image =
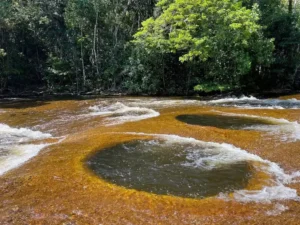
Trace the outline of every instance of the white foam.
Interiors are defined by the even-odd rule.
[[[38,154],[40,150],[50,145],[51,144],[42,144],[36,145],[30,144],[32,145],[24,145],[16,146],[18,145],[12,146],[6,146],[6,148],[10,150],[9,151],[8,155],[2,156],[0,156],[0,176],[7,172],[8,171],[21,165]]]
[[[52,137],[51,134],[43,133],[39,131],[34,131],[27,128],[13,128],[5,124],[0,124],[0,175],[2,175],[8,171],[22,164],[38,154],[39,151],[50,144],[29,144],[28,142],[50,138]]]
[[[289,207],[283,205],[278,203],[276,203],[273,210],[268,211],[265,213],[269,216],[276,216],[281,214],[281,213],[286,211],[289,210]]]
[[[229,106],[241,108],[254,109],[300,109],[300,100],[294,99],[289,99],[285,100],[279,99],[258,99],[252,96],[249,97],[243,96],[239,98],[236,97],[226,98],[215,100],[207,101],[206,104],[213,105]]]
[[[237,163],[246,161],[249,162],[259,162],[260,167],[256,164],[253,164],[256,170],[265,172],[269,174],[272,179],[268,182],[270,186],[266,186],[259,190],[238,190],[234,192],[234,199],[243,202],[260,202],[269,203],[275,200],[293,200],[300,201],[300,198],[297,194],[297,190],[287,187],[286,185],[297,182],[300,177],[300,171],[288,174],[277,164],[268,160],[263,159],[257,155],[253,154],[229,144],[223,143],[222,144],[211,142],[204,142],[191,138],[181,137],[176,135],[154,134],[138,133],[130,132],[126,134],[149,136],[152,136],[164,140],[173,144],[191,144],[194,146],[191,150],[186,162],[185,166],[201,167],[205,166],[208,169],[217,167],[220,165]],[[211,156],[203,158],[203,152],[204,152]],[[221,195],[223,199],[225,195],[229,200],[229,196],[222,194]]]
[[[269,133],[273,135],[279,135],[282,141],[293,142],[291,141],[296,141],[300,140],[300,124],[296,121],[291,122],[285,119],[279,119],[271,117],[267,117],[259,116],[244,114],[226,113],[218,111],[214,111],[219,113],[223,114],[221,115],[239,117],[252,118],[264,120],[269,122],[273,125],[255,125],[246,127],[243,129],[251,130],[255,130],[264,131]]]
[[[213,100],[207,101],[194,100],[182,99],[159,99],[155,98],[137,99],[124,99],[123,103],[130,107],[144,107],[148,108],[148,107],[157,109],[160,108],[165,108],[191,106],[203,106],[207,105],[214,106],[223,106],[243,108],[252,109],[300,109],[300,100],[294,99],[289,99],[285,100],[279,99],[259,99],[255,97],[251,96],[247,97],[247,96],[236,97],[231,97]]]
[[[163,108],[168,107],[166,108],[183,106],[196,105],[203,105],[203,102],[196,100],[185,100],[177,99],[179,100],[173,99],[145,99],[147,100],[139,99],[133,99],[128,103],[130,106],[147,107],[159,108]]]
[[[243,96],[239,98],[235,97],[224,98],[215,100],[207,101],[210,103],[215,104],[226,103],[235,102],[250,101],[255,101],[260,100],[252,96],[248,97],[247,96]]]
[[[245,202],[255,202],[259,203],[261,202],[265,203],[269,203],[276,200],[278,201],[281,200],[291,200],[300,201],[300,199],[298,195],[296,190],[285,186],[280,184],[276,185],[278,186],[269,187],[265,187],[261,190],[253,190],[251,191],[247,190],[243,190],[235,191],[234,196],[238,201]]]
[[[211,105],[235,107],[239,108],[256,109],[300,109],[300,100],[294,99],[296,98],[284,100],[280,99],[259,99],[255,97],[251,96],[247,96],[235,97],[231,97],[213,100],[208,101],[177,99],[135,99],[127,99],[129,106],[139,106],[159,108],[170,107],[190,106],[191,105],[198,106]]]
[[[105,125],[111,125],[122,124],[127,122],[131,122],[138,121],[150,118],[156,117],[160,115],[160,113],[152,109],[139,107],[131,107],[119,102],[116,103],[108,106],[101,106],[101,105],[89,107],[89,109],[94,112],[92,112],[87,115],[96,116],[110,116],[105,118],[105,121],[108,123]]]
[[[22,100],[20,101],[24,100],[22,101],[26,100],[30,100],[27,98],[4,98],[4,100]]]
[[[34,131],[27,128],[13,128],[5,124],[0,123],[0,135],[1,145],[5,144],[9,144],[17,142],[24,142],[28,141],[35,140],[43,139],[52,137],[51,134],[43,133],[39,131]]]

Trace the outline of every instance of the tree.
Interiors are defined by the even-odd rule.
[[[259,87],[263,90],[274,88],[300,88],[300,9],[299,1],[285,0],[111,0],[1,0],[0,7],[0,91],[18,91],[44,88],[51,92],[83,93],[92,91],[96,93],[103,91],[158,94],[188,94],[199,84],[197,90],[226,89],[237,86],[241,88]]]
[[[141,24],[144,26],[134,35],[135,39],[134,43],[145,48],[150,52],[154,49],[159,51],[163,54],[169,53],[178,54],[180,63],[196,63],[204,65],[205,75],[213,78],[221,82],[232,84],[239,84],[241,77],[246,74],[251,70],[252,62],[263,64],[269,63],[273,45],[271,39],[265,39],[262,34],[262,27],[258,24],[259,18],[259,11],[255,4],[252,10],[244,8],[241,1],[231,0],[209,0],[205,1],[199,0],[176,0],[172,1],[160,0],[157,5],[160,9],[161,13],[159,16],[150,18]]]
[[[261,14],[259,22],[263,28],[263,33],[266,38],[274,38],[275,49],[272,56],[273,60],[270,66],[266,67],[261,67],[257,70],[252,72],[252,77],[256,79],[255,83],[263,89],[282,89],[284,88],[291,89],[300,87],[300,35],[299,10],[295,1],[287,0],[244,0],[244,4],[249,8],[253,6],[253,4],[258,4]]]

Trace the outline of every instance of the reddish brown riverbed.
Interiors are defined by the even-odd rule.
[[[167,106],[154,108],[161,114],[159,116],[141,120],[107,125],[107,116],[83,116],[89,113],[88,108],[98,104],[101,99],[91,100],[30,101],[3,102],[0,106],[0,123],[4,123],[12,127],[27,127],[50,133],[55,137],[65,137],[61,142],[45,148],[35,157],[24,164],[0,176],[0,224],[135,224],[300,224],[300,202],[292,200],[273,201],[269,203],[257,202],[240,202],[233,199],[227,201],[217,197],[198,199],[190,199],[177,197],[157,195],[123,188],[109,183],[94,175],[85,165],[85,159],[97,151],[124,142],[136,139],[150,139],[151,136],[125,133],[130,132],[152,134],[172,134],[184,137],[190,137],[207,142],[228,143],[278,164],[287,174],[300,170],[300,141],[285,141],[280,139],[279,135],[266,135],[264,131],[252,130],[229,130],[206,126],[189,125],[175,119],[177,115],[190,114],[216,114],[221,112],[269,117],[300,122],[300,109],[251,109],[173,103]],[[247,190],[258,190],[268,183],[269,176],[262,172],[254,175],[248,183]],[[294,182],[286,186],[296,190],[300,195],[300,183]],[[270,213],[277,209],[279,204],[286,209],[279,213]],[[148,98],[140,98],[147,108],[153,108],[147,105]],[[128,100],[120,98],[118,102],[125,102]],[[291,97],[300,100],[300,95]],[[54,140],[43,140],[48,143]],[[116,101],[104,99],[106,101]]]

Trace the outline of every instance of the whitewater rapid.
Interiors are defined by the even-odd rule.
[[[41,143],[35,144],[32,142],[37,141],[42,142],[42,140],[52,138],[52,134],[45,133],[38,131],[34,131],[30,129],[26,128],[14,128],[9,126],[5,124],[0,123],[0,176],[8,171],[21,165],[30,159],[38,154],[40,150],[50,145],[49,143]]]
[[[148,119],[160,116],[159,109],[165,108],[187,106],[219,106],[258,109],[285,109],[284,108],[300,109],[300,101],[295,99],[286,100],[270,99],[258,99],[252,96],[248,97],[244,97],[238,98],[234,97],[208,101],[190,100],[181,100],[159,99],[153,98],[144,100],[142,99],[127,99],[121,102],[101,101],[97,104],[89,107],[87,113],[80,115],[85,118],[89,117],[100,116],[104,117],[104,125],[107,126],[116,125]],[[270,117],[258,116],[243,114],[226,113],[219,111],[211,110],[223,115],[253,118],[261,119],[272,123],[272,125],[260,125],[245,127],[244,130],[254,130],[266,132],[270,134],[279,136],[280,140],[285,141],[296,141],[300,140],[300,124],[296,121],[289,121],[285,119],[279,119]]]
[[[89,112],[85,114],[88,116],[108,116],[111,118],[107,120],[112,124],[121,124],[127,122],[132,122],[159,116],[159,109],[167,108],[191,106],[210,106],[233,107],[249,109],[300,109],[300,100],[294,99],[280,100],[282,99],[259,99],[255,97],[251,96],[247,97],[248,96],[237,97],[233,96],[233,97],[224,98],[215,100],[187,99],[161,99],[157,98],[137,99],[125,99],[121,101],[109,101],[101,100],[98,104],[89,107]]]
[[[298,182],[300,175],[300,171],[289,174],[284,171],[278,164],[264,159],[232,145],[223,143],[205,142],[191,138],[170,135],[131,133],[137,135],[149,135],[166,141],[166,144],[187,144],[195,146],[190,151],[183,166],[190,167],[205,167],[206,169],[215,168],[221,165],[236,163],[243,161],[252,162],[258,162],[260,166],[254,163],[256,169],[267,173],[271,176],[270,185],[260,190],[238,190],[234,192],[234,199],[244,202],[252,201],[263,202],[269,202],[275,200],[300,200],[296,190],[288,187],[289,183]],[[89,118],[100,116],[104,118],[104,124],[99,124],[107,126],[123,124],[129,122],[135,122],[160,116],[159,109],[167,107],[190,106],[213,106],[238,107],[259,109],[264,108],[280,110],[285,109],[300,109],[300,101],[296,99],[283,100],[273,99],[258,99],[254,97],[246,97],[236,98],[228,98],[208,101],[190,100],[171,100],[165,99],[161,100],[155,99],[146,100],[136,99],[126,99],[123,101],[101,101],[91,106],[85,108],[73,116],[66,115],[62,119],[62,126],[72,120],[79,120],[84,117]],[[51,134],[33,130],[28,128],[17,128],[11,127],[5,124],[0,124],[0,176],[8,171],[21,165],[36,155],[44,148],[50,145],[46,140],[50,138],[53,138]],[[300,124],[296,121],[289,121],[285,119],[278,119],[270,117],[257,116],[244,114],[225,113],[218,111],[214,111],[220,114],[234,116],[258,118],[272,122],[272,125],[258,125],[245,128],[245,130],[257,130],[280,136],[280,140],[285,141],[289,140],[294,141],[300,141]],[[207,157],[203,157],[203,149],[208,152]],[[219,194],[223,198],[229,198],[229,196]],[[282,209],[278,205],[278,210]]]
[[[174,135],[127,132],[126,134],[145,136],[151,136],[160,140],[164,140],[166,145],[170,145],[171,148],[173,144],[180,145],[192,145],[189,148],[190,153],[187,155],[186,162],[181,165],[191,167],[200,167],[208,170],[228,164],[228,165],[246,161],[251,163],[254,167],[256,171],[261,171],[270,175],[269,185],[259,190],[238,190],[234,191],[233,196],[234,199],[241,202],[252,202],[271,203],[272,201],[289,200],[300,201],[300,198],[297,193],[297,190],[288,187],[288,185],[296,182],[300,182],[300,171],[297,171],[290,174],[287,173],[277,164],[268,160],[263,159],[257,155],[249,153],[245,150],[241,149],[230,144],[224,143],[206,142],[190,138]],[[220,193],[218,197],[229,201],[231,198],[227,193]]]
[[[233,107],[251,109],[300,109],[300,100],[294,98],[285,100],[279,99],[259,99],[255,97],[251,96],[247,97],[247,96],[235,97],[236,96],[225,98],[220,99],[207,101],[202,102],[208,105],[216,106]]]
[[[272,118],[274,117],[259,116],[246,114],[230,113],[221,112],[223,111],[212,110],[212,112],[215,112],[221,115],[228,116],[239,117],[250,118],[259,119],[270,122],[271,125],[253,125],[242,128],[245,130],[254,130],[266,132],[271,135],[275,135],[278,136],[281,141],[286,142],[292,142],[299,141],[300,139],[300,124],[296,121],[291,121],[281,118],[282,119]]]
[[[105,120],[107,126],[114,125],[122,124],[127,122],[131,122],[143,120],[155,117],[159,117],[160,113],[152,109],[143,107],[133,106],[128,106],[120,102],[117,102],[110,105],[97,105],[89,107],[89,109],[91,112],[86,115],[91,116],[106,116]]]

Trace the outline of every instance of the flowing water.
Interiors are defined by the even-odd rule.
[[[251,172],[248,165],[247,161],[239,161],[232,163],[221,160],[220,153],[220,149],[212,145],[197,145],[189,143],[171,142],[152,140],[148,141],[135,141],[115,146],[99,152],[88,161],[89,167],[102,177],[111,182],[129,188],[146,191],[159,194],[180,196],[184,197],[199,198],[216,195],[222,192],[228,192],[245,188],[248,180],[251,176]]]
[[[99,98],[64,100],[4,99],[0,100],[0,224],[262,224],[299,224],[300,218],[300,95],[270,99],[259,99],[252,97],[234,97],[214,100],[162,98]]]

